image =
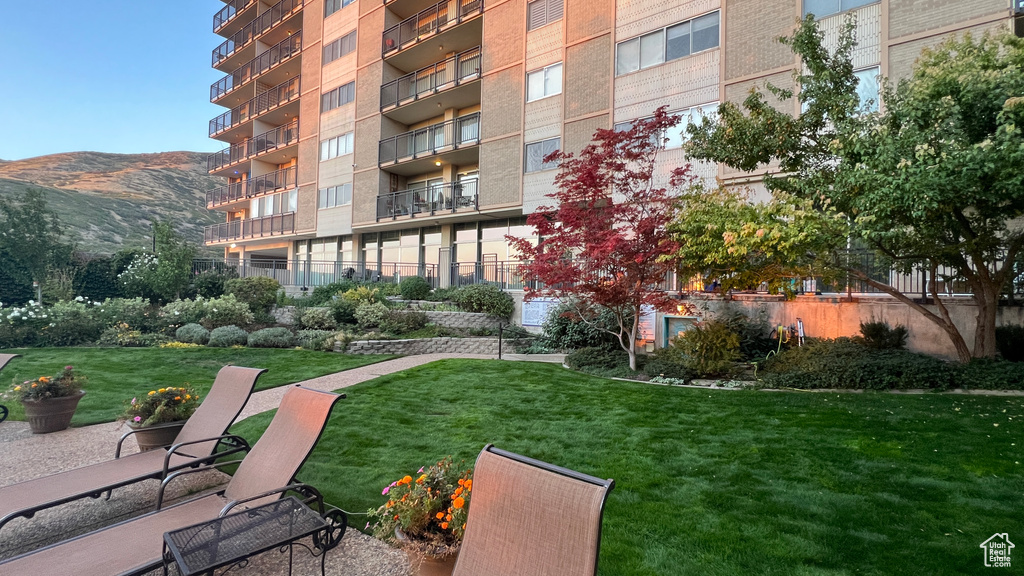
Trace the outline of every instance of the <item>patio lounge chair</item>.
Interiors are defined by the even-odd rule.
[[[8,362],[19,355],[15,354],[0,354],[0,369],[1,371]],[[3,422],[7,417],[9,412],[7,407],[3,405],[0,405],[0,422]]]
[[[345,396],[302,388],[296,385],[287,391],[274,418],[261,438],[251,449],[224,490],[161,509],[123,522],[62,542],[0,562],[0,574],[7,576],[35,576],[39,574],[74,574],[78,576],[110,576],[144,573],[162,566],[163,533],[218,518],[232,512],[239,512],[280,498],[285,492],[294,491],[322,500],[312,487],[294,483],[294,477],[318,441],[336,401]],[[161,486],[161,491],[176,477],[193,471],[187,470],[170,475]],[[344,525],[339,522],[336,527],[343,535]]]
[[[257,379],[266,370],[232,366],[226,366],[219,371],[209,393],[181,430],[170,448],[163,450],[153,450],[120,457],[121,447],[124,440],[135,432],[130,432],[121,437],[115,451],[114,459],[52,475],[6,486],[0,488],[0,528],[16,517],[30,518],[38,511],[85,497],[97,497],[116,488],[149,479],[164,479],[172,472],[188,467],[207,465],[218,458],[248,449],[247,442],[236,436],[226,435],[226,431],[238,416],[251,394]]]
[[[614,480],[604,480],[495,448],[488,444],[478,457],[474,471],[472,497],[465,535],[453,576],[593,576],[597,573],[603,509],[608,495],[614,484]]]

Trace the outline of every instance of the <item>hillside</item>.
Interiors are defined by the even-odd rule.
[[[174,152],[147,154],[114,154],[91,152],[75,152],[11,161],[0,160],[0,196],[19,195],[27,188],[36,188],[43,191],[49,206],[57,212],[68,230],[68,237],[76,242],[81,250],[96,253],[111,253],[125,247],[150,246],[150,221],[167,218],[191,242],[201,245],[203,226],[223,220],[218,214],[205,209],[205,191],[223,184],[224,180],[209,176],[206,171],[206,153]]]

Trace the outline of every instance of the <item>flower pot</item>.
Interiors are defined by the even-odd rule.
[[[80,391],[76,394],[69,396],[36,400],[26,400],[22,402],[27,420],[33,434],[49,433],[64,430],[69,426],[80,399],[84,396],[85,391]]]
[[[136,431],[134,435],[141,452],[171,446],[184,425],[186,421],[178,421],[143,427],[129,423],[129,427]]]
[[[441,557],[427,555],[409,546],[410,538],[396,526],[395,533],[396,539],[408,556],[412,576],[452,576],[458,556],[458,552]]]

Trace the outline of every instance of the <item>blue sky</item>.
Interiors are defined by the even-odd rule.
[[[89,150],[105,152],[134,153],[185,150],[208,152],[224,147],[207,137],[208,121],[225,110],[209,103],[209,85],[224,76],[210,67],[211,51],[223,40],[212,33],[212,17],[224,4],[215,0],[175,0],[160,2],[149,0],[113,0],[38,2],[0,0],[0,52],[5,56],[0,63],[0,122],[5,134],[0,140],[0,159],[11,160],[61,152]]]

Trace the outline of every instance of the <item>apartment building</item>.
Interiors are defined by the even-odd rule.
[[[208,158],[209,173],[227,178],[225,185],[207,193],[208,208],[224,212],[226,221],[206,229],[206,245],[224,247],[226,257],[268,263],[290,272],[287,283],[311,285],[345,276],[424,275],[440,284],[485,279],[515,287],[515,253],[508,248],[504,235],[530,236],[524,217],[546,203],[556,171],[542,159],[554,149],[578,152],[598,129],[626,125],[665,104],[685,120],[669,138],[660,160],[666,171],[687,161],[681,151],[685,122],[713,112],[722,100],[741,102],[752,87],[768,82],[790,88],[798,62],[775,38],[789,33],[802,15],[814,12],[830,40],[836,39],[844,16],[856,15],[858,47],[854,56],[862,98],[877,100],[878,77],[905,77],[920,50],[951,34],[1013,28],[1023,0],[631,0],[331,0],[230,0],[213,18],[214,32],[225,39],[212,53],[212,65],[226,75],[211,87],[210,99],[228,110],[210,122],[209,134],[227,147]],[[696,165],[698,176],[758,188],[763,173],[739,173],[714,164]],[[798,103],[777,103],[795,113]]]

